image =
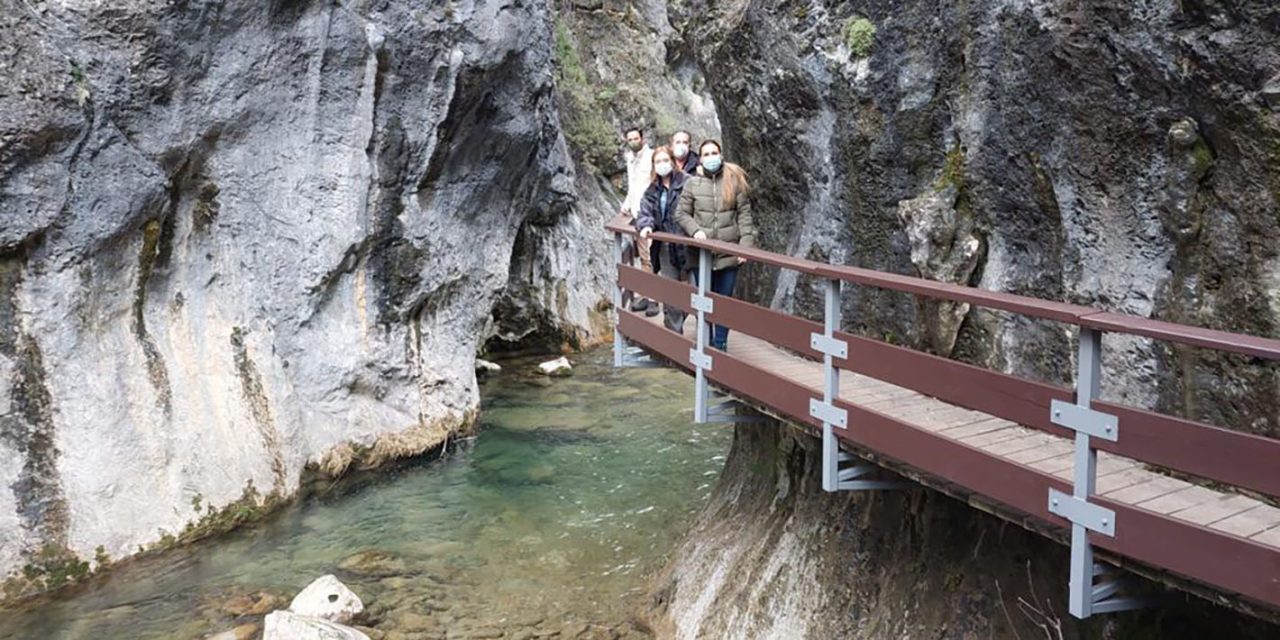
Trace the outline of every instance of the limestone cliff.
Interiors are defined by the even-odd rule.
[[[1007,0],[984,2],[753,0],[729,3],[690,0],[674,17],[720,108],[728,156],[753,174],[762,243],[771,250],[1215,328],[1273,337],[1280,329],[1280,7],[1275,2]],[[1104,396],[1257,432],[1280,436],[1280,368],[1236,357],[1111,334],[1104,339]],[[851,329],[1054,383],[1069,380],[1074,341],[1069,327],[964,307],[935,308],[905,295],[852,286],[843,312]],[[748,296],[816,317],[821,311],[821,293],[796,275],[756,269],[748,279]]]
[[[608,329],[602,312],[609,245],[601,229],[610,207],[598,184],[578,178],[561,132],[554,82],[551,8],[544,2],[259,1],[124,2],[0,0],[0,274],[0,580],[27,564],[32,587],[59,581],[83,559],[121,557],[179,532],[244,497],[251,503],[295,492],[304,466],[332,471],[424,451],[469,425],[477,407],[473,354],[509,320],[490,316],[500,296],[523,310],[521,340],[552,346],[589,344]]]

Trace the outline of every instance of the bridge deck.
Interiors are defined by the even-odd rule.
[[[1073,441],[979,412],[959,407],[902,387],[854,373],[843,372],[840,381],[840,396],[856,404],[998,457],[1069,480],[1074,471]],[[1150,470],[1144,463],[1101,451],[1098,459],[1097,495],[1265,544],[1280,550],[1280,510],[1259,500],[1198,485]],[[749,364],[778,374],[812,390],[815,396],[820,396],[823,382],[822,364],[787,352],[750,335],[732,333],[728,352]],[[694,320],[688,319],[686,333],[694,331]]]
[[[841,375],[839,396],[848,406],[874,413],[850,414],[850,428],[838,434],[843,440],[911,468],[917,475],[941,480],[934,485],[958,484],[985,498],[995,496],[997,505],[1014,503],[1000,495],[1015,496],[1019,489],[995,491],[980,488],[962,477],[976,467],[1016,465],[1024,471],[1019,477],[1050,476],[1049,481],[1068,490],[1073,471],[1073,444],[1069,439],[946,402],[912,390],[845,370]],[[1248,496],[1178,479],[1155,471],[1145,463],[1106,452],[1098,452],[1097,497],[1108,502],[1133,508],[1118,516],[1118,533],[1123,539],[1125,526],[1147,528],[1134,522],[1143,512],[1158,514],[1180,529],[1192,530],[1199,549],[1186,549],[1187,541],[1176,540],[1176,555],[1162,557],[1213,556],[1227,539],[1247,540],[1243,554],[1237,541],[1223,559],[1234,575],[1254,563],[1258,583],[1264,585],[1248,598],[1275,606],[1272,594],[1280,577],[1274,569],[1280,556],[1280,509]],[[730,335],[728,357],[721,356],[709,374],[712,381],[779,416],[812,426],[814,421],[804,419],[797,407],[812,397],[822,397],[823,363],[778,347],[762,339],[736,331]],[[682,337],[661,327],[661,316],[647,319],[635,313],[621,312],[619,329],[636,343],[688,369],[687,354],[696,328],[694,319],[689,317]],[[920,431],[954,444],[937,448],[945,456],[965,454],[946,464],[925,464],[896,455],[909,449],[881,446],[902,434],[880,436],[875,433],[898,430],[913,431],[910,451],[923,450]],[[1235,592],[1197,560],[1188,562],[1181,577],[1177,569],[1166,579],[1187,589],[1228,594]],[[1170,564],[1152,558],[1142,560],[1163,576]],[[1031,513],[1043,522],[1045,514],[1030,512],[1030,502],[1014,505],[1015,512]],[[761,377],[768,393],[746,390],[745,385],[759,386]],[[1136,556],[1126,542],[1118,558]],[[1000,482],[1018,482],[1006,473]],[[865,424],[870,416],[878,417],[873,426]]]

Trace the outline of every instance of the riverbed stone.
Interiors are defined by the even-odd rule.
[[[566,377],[572,374],[573,367],[568,358],[563,356],[554,360],[544,362],[538,365],[538,371],[544,375],[551,377]]]
[[[415,611],[405,611],[403,610],[389,616],[389,623],[396,628],[403,631],[419,631],[439,628],[441,622],[433,617],[419,613]]]
[[[274,611],[266,617],[263,640],[370,640],[368,636],[353,628],[323,619],[299,615],[289,611]]]
[[[222,600],[214,599],[208,602],[206,611],[213,611],[234,617],[261,616],[286,605],[288,598],[284,594],[267,590],[260,590],[247,593],[231,595]]]
[[[315,580],[300,592],[290,603],[289,610],[300,615],[315,617],[341,623],[348,622],[365,610],[360,598],[333,575],[325,575]]]
[[[411,573],[409,566],[403,558],[389,552],[378,550],[366,550],[349,556],[338,564],[340,570],[356,575],[366,577],[378,577],[401,576]]]
[[[208,637],[207,640],[253,640],[262,629],[262,625],[255,623],[250,623],[237,626],[234,628]]]

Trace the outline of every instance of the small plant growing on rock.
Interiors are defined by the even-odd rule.
[[[874,42],[876,27],[871,21],[863,17],[853,18],[846,22],[843,32],[846,44],[851,52],[852,57],[856,59],[864,58],[870,55]]]

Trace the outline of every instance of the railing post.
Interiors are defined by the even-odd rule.
[[[625,344],[620,328],[620,318],[622,311],[622,289],[620,281],[620,267],[623,261],[624,245],[623,235],[616,231],[614,235],[615,255],[616,265],[613,292],[613,303],[615,311],[615,320],[613,345],[614,349],[614,367],[621,367],[625,364],[623,360]]]
[[[823,418],[823,443],[822,486],[826,492],[836,492],[839,488],[839,459],[840,447],[829,415]],[[825,284],[824,325],[824,336],[830,344],[835,342],[835,333],[839,330],[842,321],[840,300],[842,283],[835,279],[828,279]],[[835,365],[835,359],[831,349],[824,349],[823,361],[824,367],[824,388],[823,403],[829,407],[834,407],[834,403],[839,393],[839,370]]]
[[[712,360],[706,349],[708,345],[710,328],[707,323],[706,317],[708,313],[713,313],[713,302],[707,294],[710,288],[712,255],[710,251],[704,248],[699,248],[699,257],[697,291],[691,295],[691,307],[697,311],[696,326],[696,346],[690,353],[690,361],[695,369],[694,419],[696,423],[704,423],[708,421],[708,406],[709,394],[706,374],[712,367]]]
[[[1104,602],[1109,596],[1107,589],[1095,589],[1095,567],[1093,550],[1088,538],[1090,530],[1101,535],[1114,536],[1116,527],[1114,512],[1089,501],[1096,492],[1097,452],[1090,440],[1095,437],[1114,441],[1118,439],[1119,427],[1117,417],[1091,409],[1091,404],[1100,394],[1101,360],[1101,331],[1081,327],[1079,333],[1075,403],[1054,400],[1051,407],[1051,422],[1075,430],[1073,486],[1072,494],[1068,495],[1054,489],[1049,489],[1049,511],[1071,521],[1071,551],[1068,611],[1077,618],[1087,618],[1097,611],[1114,611],[1139,605],[1138,601],[1127,602],[1119,599]]]
[[[1070,592],[1069,611],[1076,616],[1084,619],[1092,614],[1093,550],[1089,543],[1087,530],[1083,524],[1073,522],[1070,573]],[[1080,332],[1076,397],[1076,405],[1087,409],[1092,401],[1099,393],[1099,381],[1101,370],[1101,348],[1100,331],[1081,328]],[[1075,437],[1075,453],[1073,483],[1073,497],[1086,503],[1096,491],[1097,451],[1091,447],[1090,436],[1086,431],[1077,431]]]

